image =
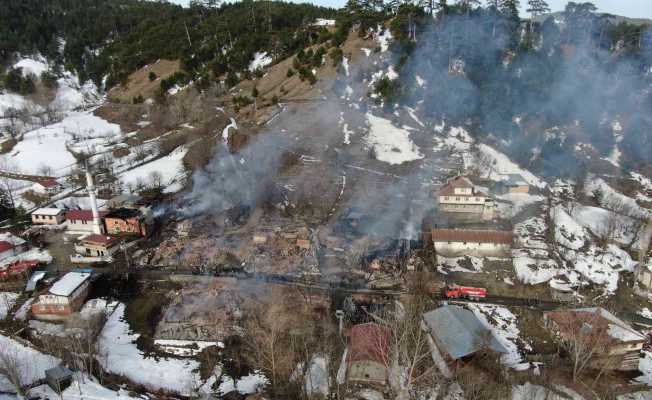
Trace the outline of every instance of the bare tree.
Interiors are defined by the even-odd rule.
[[[3,174],[3,172],[11,174],[15,174],[19,173],[17,165],[13,162],[5,159],[0,159],[0,187],[5,190],[9,198],[10,202],[12,208],[15,208],[15,198],[17,190],[21,187],[20,181],[10,178],[7,174]]]
[[[610,211],[607,216],[605,220],[599,226],[596,233],[600,239],[600,243],[603,248],[606,248],[609,243],[614,240],[617,234],[622,228],[621,216],[619,214]]]
[[[156,190],[160,190],[163,186],[163,178],[162,174],[158,171],[153,171],[149,174],[150,186],[151,188]]]
[[[283,294],[280,290],[272,289],[264,302],[258,302],[248,308],[244,326],[246,350],[244,355],[252,364],[264,372],[269,379],[272,393],[277,394],[283,393],[295,366],[295,354],[292,348],[292,343],[289,332],[292,326],[292,315],[286,307]]]
[[[602,364],[599,361],[600,356],[608,355],[608,350],[612,344],[613,340],[608,333],[608,323],[597,313],[581,312],[561,312],[555,314],[553,325],[559,334],[560,338],[559,345],[569,356],[572,368],[573,380],[576,381],[579,376],[590,367]]]
[[[27,373],[26,369],[31,365],[29,362],[24,362],[16,347],[12,346],[7,342],[0,344],[0,374],[6,377],[9,382],[13,385],[19,397],[23,397],[25,393],[23,386],[22,379],[23,375]]]
[[[41,163],[38,168],[37,170],[37,174],[42,176],[46,176],[50,177],[54,175],[54,171],[52,167],[44,163]]]

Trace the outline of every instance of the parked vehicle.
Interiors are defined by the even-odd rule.
[[[481,288],[462,286],[452,284],[445,287],[444,292],[444,297],[450,299],[462,299],[477,300],[482,299],[487,297],[487,292],[485,288]]]

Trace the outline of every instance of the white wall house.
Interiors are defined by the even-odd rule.
[[[495,212],[495,203],[489,198],[487,194],[477,189],[469,179],[465,177],[456,177],[441,188],[438,195],[439,209],[444,212],[463,213],[473,213],[480,214],[483,219],[493,219]]]
[[[57,225],[62,223],[65,219],[65,214],[63,210],[56,208],[40,208],[31,213],[32,223],[42,225]]]
[[[512,245],[513,240],[513,236],[512,232],[489,230],[431,229],[431,238],[436,254],[448,257],[454,257],[467,255],[480,257],[491,256],[501,256],[508,255]]]
[[[93,233],[94,229],[93,220],[93,215],[92,210],[70,210],[65,214],[66,226],[68,231],[72,233]],[[102,219],[106,212],[104,211],[100,211],[100,216]]]

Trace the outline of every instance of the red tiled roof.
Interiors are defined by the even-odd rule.
[[[93,217],[92,210],[71,210],[66,213],[65,218],[68,220],[75,220],[92,221]],[[107,211],[99,211],[100,217],[106,216]]]
[[[43,179],[45,180],[40,180],[38,183],[42,186],[46,188],[50,188],[55,187],[59,185],[57,181],[54,179]]]
[[[380,325],[373,323],[366,323],[353,326],[350,332],[350,341],[349,348],[348,363],[360,361],[374,361],[387,366],[389,354],[389,347],[390,333],[389,329]]]
[[[105,245],[114,243],[120,240],[118,237],[108,236],[109,235],[94,234],[90,234],[82,239],[83,242],[87,242]]]
[[[14,245],[11,243],[7,241],[0,241],[0,252],[4,252],[10,250],[14,248]]]
[[[513,238],[512,232],[503,231],[485,230],[440,229],[432,229],[432,240],[435,242],[461,242],[484,243],[493,243],[512,244]]]

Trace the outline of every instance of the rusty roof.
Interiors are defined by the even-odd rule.
[[[348,358],[348,363],[363,361],[373,361],[384,365],[388,364],[390,332],[389,329],[378,324],[374,323],[366,323],[353,326],[350,331],[350,340]]]
[[[96,244],[109,245],[114,243],[120,240],[120,238],[112,236],[97,234],[90,234],[82,239],[83,242],[93,243]]]
[[[462,242],[485,243],[491,243],[512,244],[513,238],[512,232],[491,230],[475,230],[453,229],[432,229],[432,240],[435,242]]]

